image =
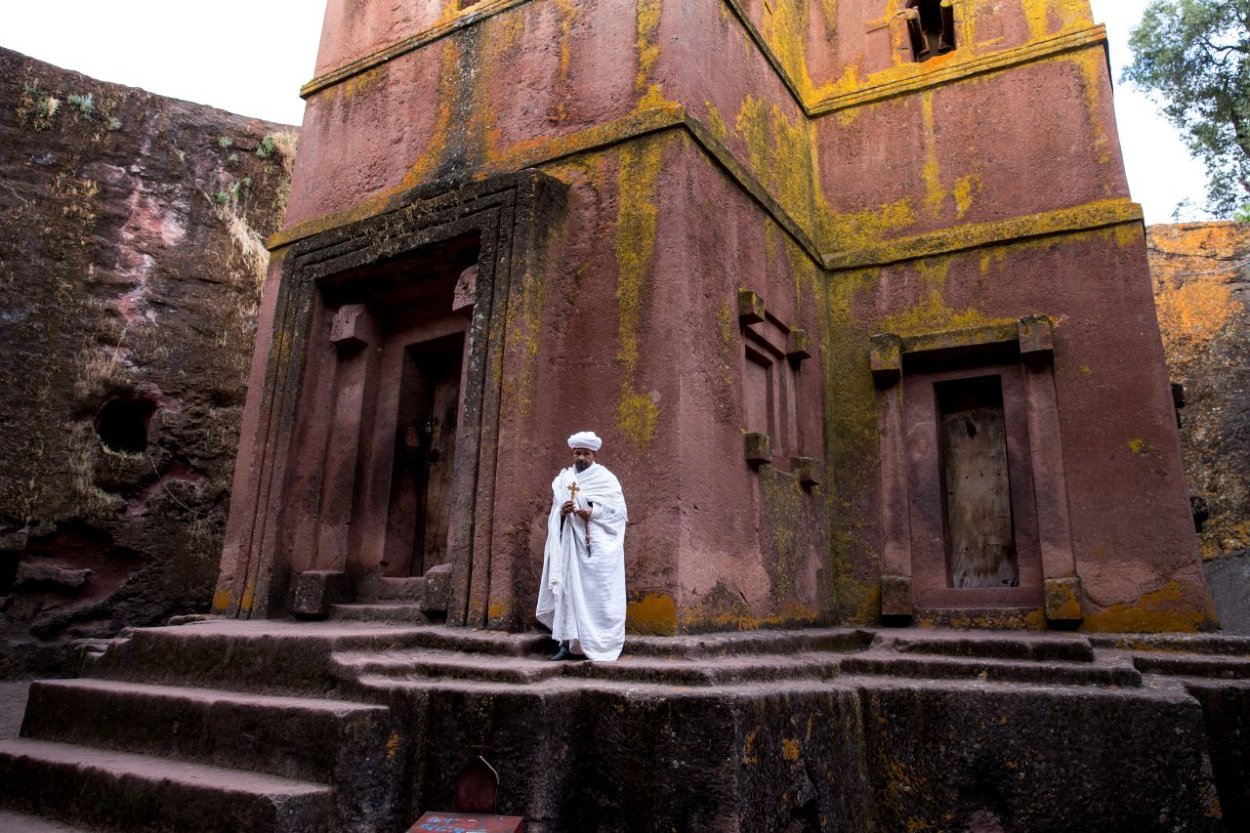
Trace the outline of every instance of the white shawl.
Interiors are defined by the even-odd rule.
[[[623,544],[627,518],[625,502],[618,479],[602,465],[593,464],[581,473],[571,467],[561,471],[552,483],[553,499],[548,521],[548,532],[536,614],[538,619],[552,629],[553,638],[559,641],[570,640],[573,653],[582,653],[592,660],[608,661],[617,659],[623,646],[626,606]],[[592,510],[588,524],[574,514],[561,519],[560,508],[570,497],[569,486],[576,482],[578,490],[573,498],[576,508]],[[586,546],[587,524],[589,528],[590,548]]]

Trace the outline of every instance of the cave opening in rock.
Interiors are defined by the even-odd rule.
[[[105,449],[119,453],[142,453],[146,451],[148,443],[148,430],[150,419],[156,409],[155,403],[150,400],[142,398],[116,398],[106,402],[99,412],[95,421],[97,434]]]

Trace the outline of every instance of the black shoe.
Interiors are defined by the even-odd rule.
[[[558,652],[550,658],[553,661],[562,661],[571,659],[576,656],[570,652],[567,646],[561,645]]]

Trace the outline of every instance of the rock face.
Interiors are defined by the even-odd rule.
[[[0,49],[0,310],[0,573],[0,677],[56,670],[70,638],[111,636],[124,626],[161,623],[173,614],[198,611],[208,604],[221,540],[263,275],[268,259],[261,240],[273,231],[283,211],[295,134],[288,128],[101,82]]]
[[[1180,419],[1187,482],[1196,504],[1207,517],[1201,522],[1200,545],[1223,628],[1250,633],[1246,602],[1250,595],[1250,571],[1246,556],[1250,545],[1250,225],[1227,222],[1152,226],[1147,233],[1160,325],[1173,382],[1184,386],[1184,403]]]

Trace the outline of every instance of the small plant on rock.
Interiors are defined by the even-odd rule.
[[[77,109],[82,116],[89,119],[94,115],[94,101],[92,92],[85,95],[69,94],[66,98],[66,102],[71,106]]]

